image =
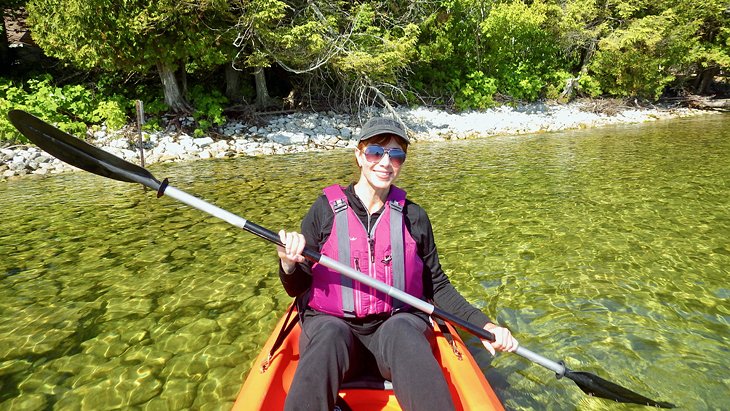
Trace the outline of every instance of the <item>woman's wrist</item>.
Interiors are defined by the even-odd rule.
[[[286,263],[282,260],[280,260],[280,264],[283,271],[286,275],[290,275],[293,274],[296,268],[296,263],[292,264],[288,264]]]

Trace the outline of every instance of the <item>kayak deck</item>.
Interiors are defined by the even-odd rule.
[[[269,354],[282,329],[287,326],[287,315],[281,319],[256,360],[233,406],[233,411],[254,410],[282,410],[299,358],[299,337],[301,330],[298,322],[270,358]],[[451,326],[447,324],[453,344],[453,348],[446,335],[436,327],[436,345],[434,355],[441,366],[457,410],[503,410],[503,406],[492,389],[462,340]],[[374,388],[341,388],[339,396],[353,411],[376,410],[401,410],[392,389]],[[296,311],[290,320],[296,320]]]

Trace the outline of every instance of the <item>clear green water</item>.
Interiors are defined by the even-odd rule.
[[[591,372],[656,399],[670,401],[690,410],[727,409],[730,389],[730,284],[730,116],[709,116],[597,130],[414,145],[399,185],[430,212],[445,269],[465,296],[514,331],[524,346],[554,360],[564,359],[571,369]],[[27,178],[0,184],[0,410],[197,409],[229,409],[257,353],[289,301],[277,279],[274,249],[264,241],[170,199],[158,199],[137,185],[119,183],[83,172],[45,178]],[[170,177],[173,185],[269,228],[295,228],[322,186],[334,182],[347,183],[355,174],[350,151],[151,166],[156,177]],[[556,380],[550,372],[513,355],[503,354],[492,360],[471,338],[472,350],[509,410],[546,410],[640,409],[587,397],[569,380]]]

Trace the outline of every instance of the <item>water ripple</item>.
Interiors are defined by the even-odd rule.
[[[716,409],[726,398],[729,386],[728,367],[730,239],[730,133],[726,117],[714,116],[608,129],[413,145],[400,185],[430,213],[444,269],[464,296],[514,332],[525,346],[550,358],[563,359],[573,369],[589,371],[648,395],[692,409]],[[0,213],[0,409],[168,409],[229,408],[262,344],[289,301],[278,281],[274,249],[259,239],[170,199],[158,199],[148,190],[82,173],[4,182],[0,195],[4,213]],[[295,229],[322,187],[335,181],[346,185],[356,173],[349,151],[153,165],[153,174],[171,178],[172,184],[266,227]],[[550,372],[510,354],[491,359],[473,338],[469,346],[509,410],[634,409],[585,396],[568,381],[555,379]]]

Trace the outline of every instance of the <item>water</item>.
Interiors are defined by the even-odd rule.
[[[591,372],[655,399],[670,401],[690,410],[727,409],[729,402],[730,233],[730,117],[708,116],[594,130],[413,145],[399,185],[429,211],[444,267],[462,294],[492,317],[511,328],[524,346],[554,360],[564,360],[571,369]],[[262,240],[168,198],[159,199],[139,186],[79,172],[46,178],[29,177],[0,184],[0,410],[85,409],[229,409],[260,348],[290,300],[278,282],[274,249]],[[208,161],[149,167],[158,178],[169,177],[173,185],[268,228],[295,228],[322,186],[335,182],[346,184],[356,175],[350,151]],[[568,379],[558,380],[548,371],[517,356],[502,354],[493,359],[471,338],[471,349],[508,409],[527,410],[640,409],[587,397]]]

